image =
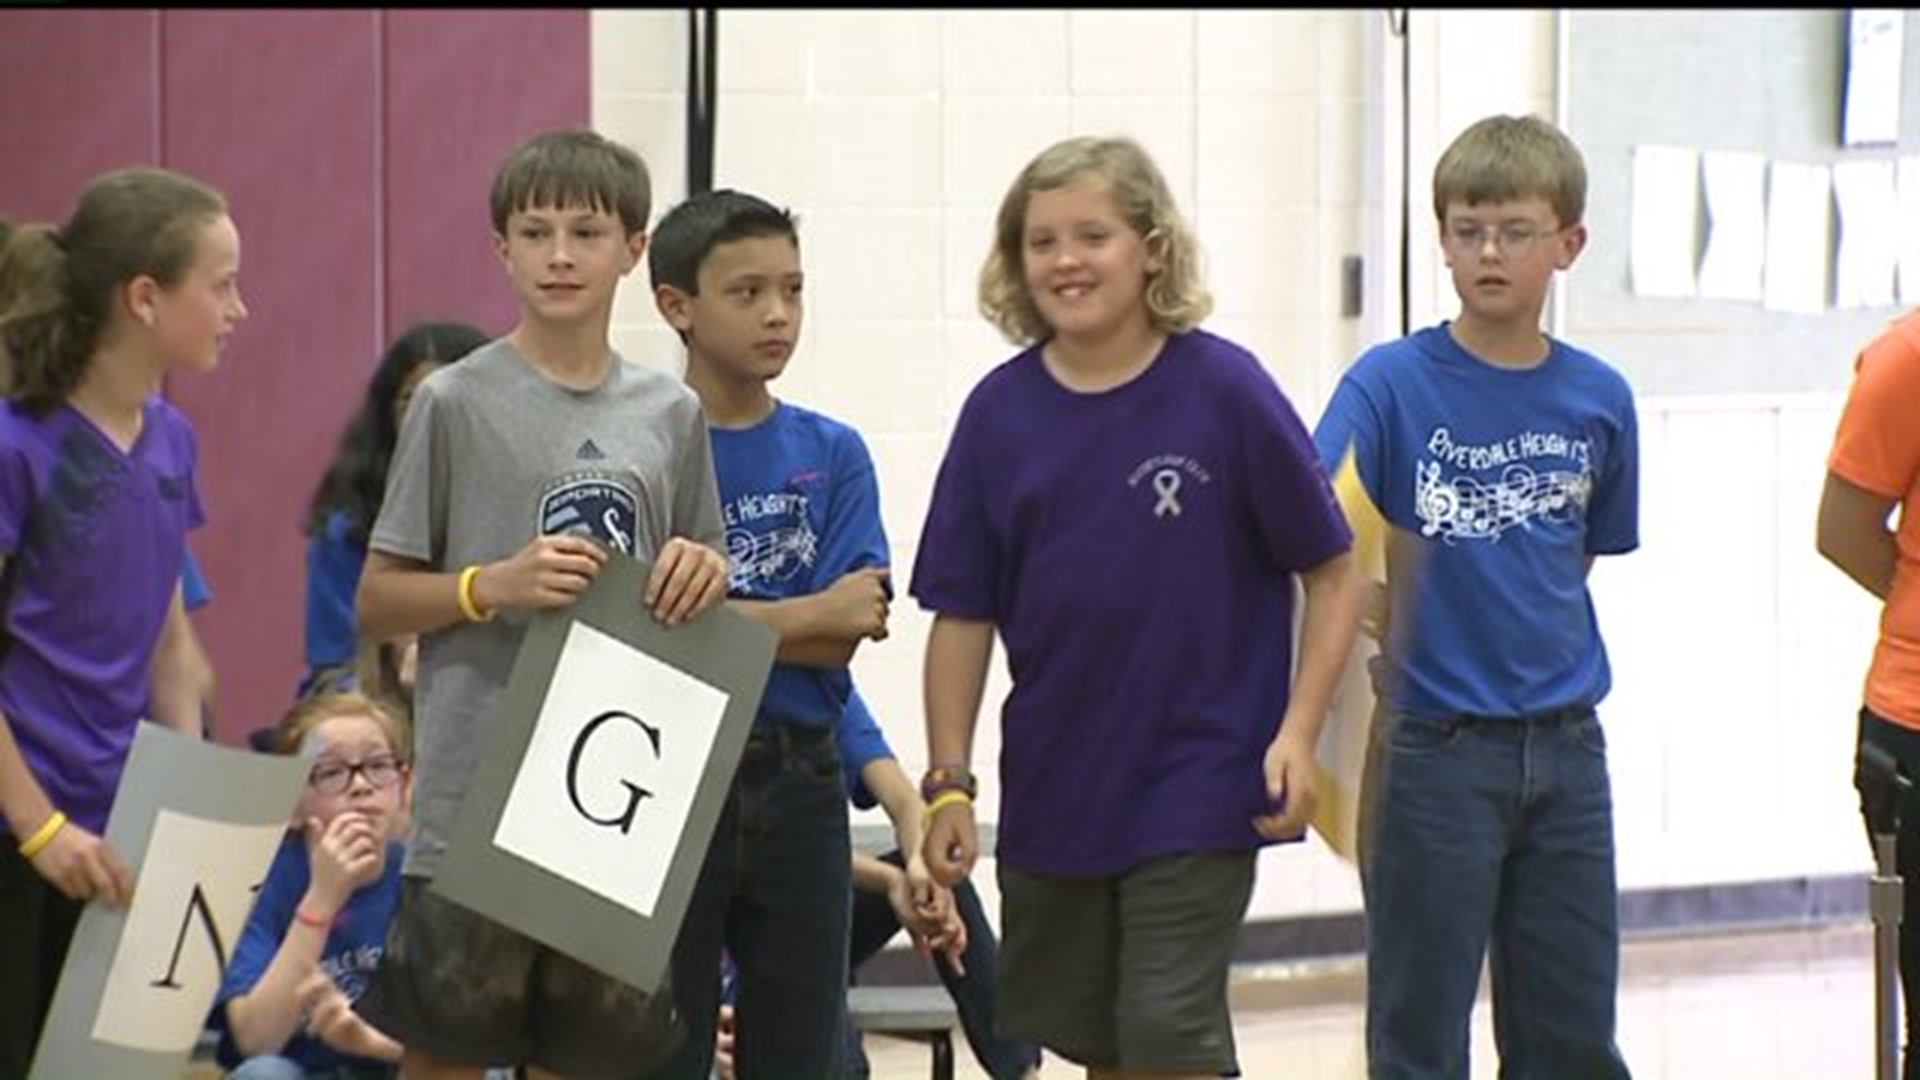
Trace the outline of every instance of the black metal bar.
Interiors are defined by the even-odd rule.
[[[717,9],[693,8],[689,10],[687,109],[687,195],[709,192],[713,188],[717,112]]]

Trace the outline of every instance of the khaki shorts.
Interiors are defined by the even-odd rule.
[[[1040,1043],[1060,1056],[1092,1069],[1239,1075],[1227,996],[1229,968],[1254,881],[1255,852],[1176,854],[1151,860],[1118,875],[1101,878],[1064,878],[1030,875],[998,863],[1003,933],[999,958],[1000,990],[995,1024],[1002,1036]]]

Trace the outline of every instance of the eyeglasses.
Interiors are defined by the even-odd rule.
[[[308,785],[320,794],[335,795],[346,792],[351,786],[355,774],[363,774],[374,789],[387,789],[398,782],[404,771],[404,764],[392,756],[377,756],[356,764],[333,761],[324,761],[314,766],[309,775]]]
[[[1446,224],[1444,235],[1447,243],[1458,251],[1476,254],[1482,250],[1488,239],[1492,238],[1501,254],[1514,257],[1522,257],[1529,253],[1540,238],[1561,231],[1524,223],[1509,223],[1490,228],[1477,222],[1466,221]]]

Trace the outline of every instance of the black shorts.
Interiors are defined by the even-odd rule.
[[[995,1024],[1002,1036],[1039,1043],[1066,1059],[1094,1069],[1239,1075],[1227,996],[1229,968],[1254,881],[1255,852],[1177,854],[1154,859],[1108,878],[1066,878],[1030,875],[998,863],[998,878],[1002,901],[1001,982]]]
[[[407,877],[387,938],[384,955],[356,1009],[367,1021],[408,1047],[442,1062],[477,1066],[531,1064],[571,1077],[629,1077],[643,1074],[668,1059],[685,1036],[668,985],[649,995],[434,893],[427,879]]]

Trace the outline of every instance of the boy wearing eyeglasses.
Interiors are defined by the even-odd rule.
[[[1610,687],[1609,665],[1586,580],[1594,558],[1637,548],[1637,429],[1632,391],[1621,375],[1594,355],[1542,333],[1541,314],[1554,273],[1569,269],[1583,249],[1586,175],[1580,152],[1563,133],[1536,117],[1491,116],[1468,127],[1437,161],[1432,190],[1445,260],[1461,303],[1458,317],[1366,351],[1344,375],[1314,436],[1330,472],[1351,454],[1367,493],[1391,524],[1376,713],[1364,783],[1359,852],[1367,928],[1369,1075],[1374,1078],[1468,1077],[1471,1011],[1488,950],[1501,1074],[1589,1080],[1629,1075],[1614,1038],[1619,936],[1612,813],[1604,736],[1595,709]]]
[[[354,1006],[383,955],[387,931],[400,896],[404,821],[410,790],[404,727],[384,705],[359,693],[307,698],[290,711],[275,731],[279,750],[312,758],[307,786],[297,807],[295,821],[269,869],[217,994],[210,1026],[222,1035],[217,1056],[233,1080],[352,1080],[395,1076],[402,1045],[357,1015]]]

